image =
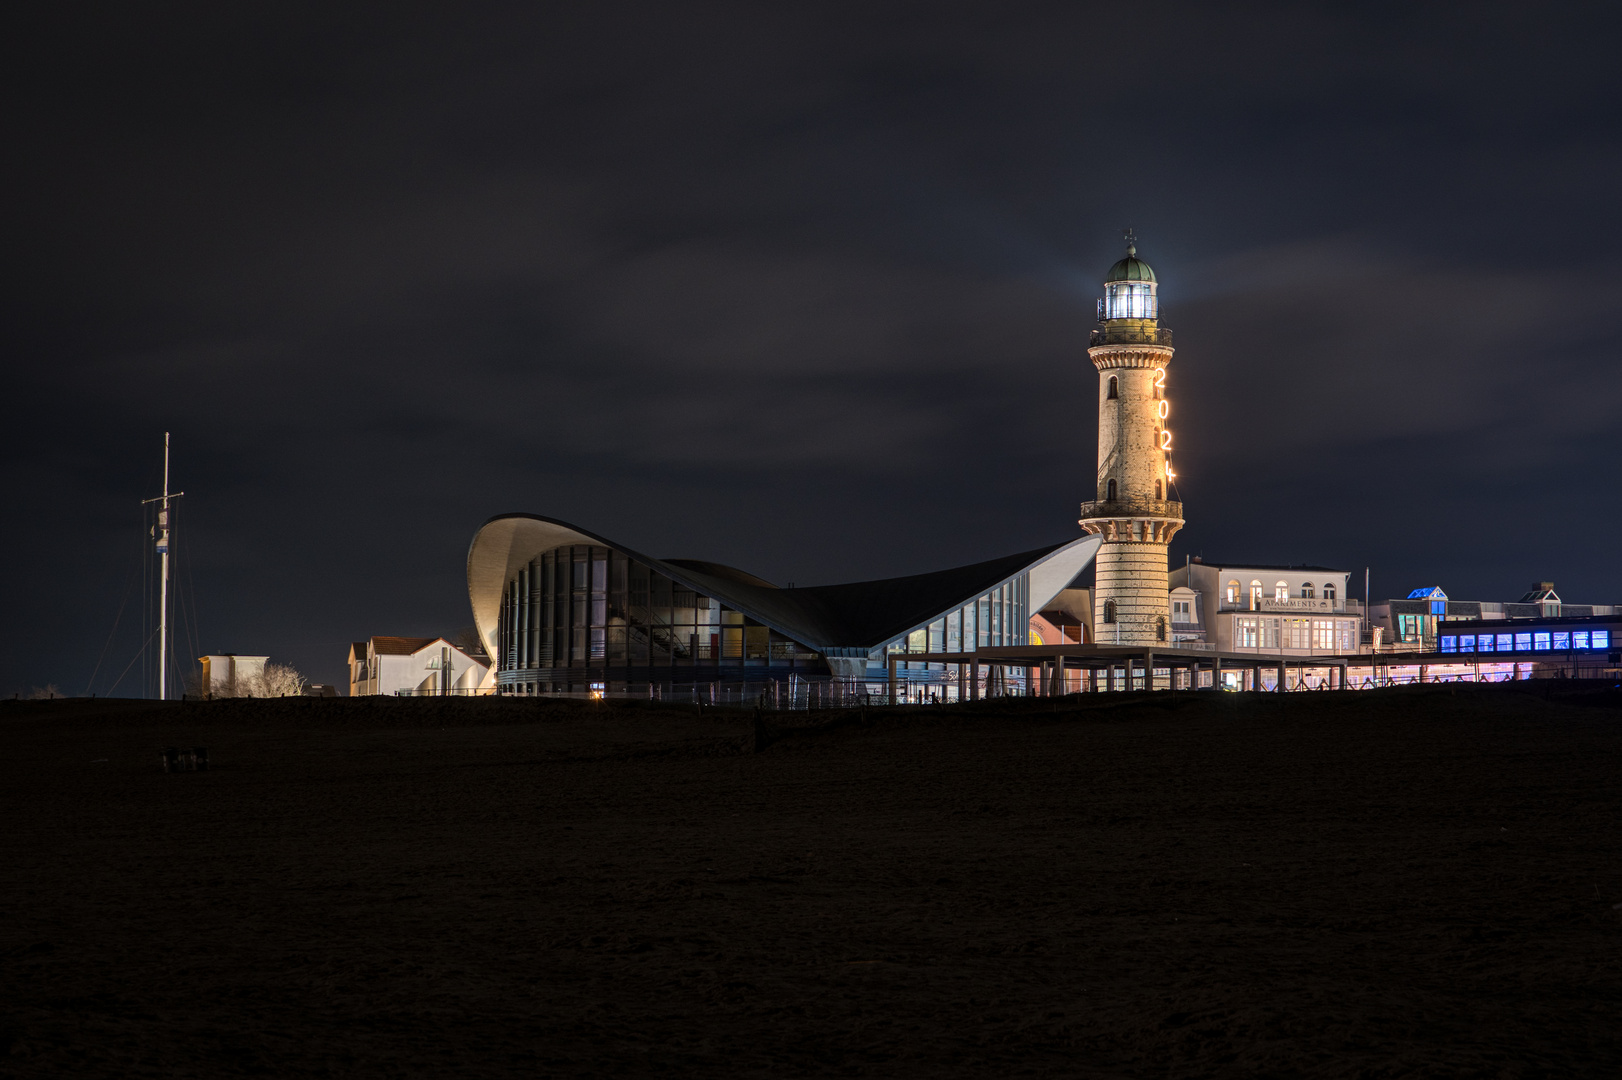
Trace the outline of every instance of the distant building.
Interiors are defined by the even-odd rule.
[[[213,654],[200,657],[201,670],[200,685],[202,696],[206,699],[246,696],[244,692],[249,681],[262,677],[269,657],[261,655]]]
[[[1070,640],[1084,633],[1088,591],[1067,588],[1092,561],[1103,539],[1089,536],[968,566],[900,578],[785,589],[738,569],[707,561],[655,559],[567,523],[524,513],[494,517],[476,533],[467,559],[474,623],[497,667],[493,681],[499,692],[511,694],[594,693],[648,695],[730,692],[740,701],[775,692],[801,702],[807,694],[859,692],[885,685],[892,654],[961,654],[967,662],[981,649],[1030,645],[1034,614],[1045,616],[1036,632]],[[962,693],[969,663],[898,660],[898,677],[915,690],[949,700]]]
[[[1553,582],[1537,582],[1516,602],[1461,601],[1450,599],[1440,587],[1428,587],[1412,590],[1405,599],[1393,599],[1370,607],[1373,625],[1383,628],[1386,638],[1397,649],[1428,651],[1440,649],[1442,637],[1451,631],[1467,629],[1453,624],[1485,621],[1495,623],[1560,620],[1566,624],[1576,625],[1575,620],[1597,620],[1607,625],[1601,629],[1610,630],[1608,621],[1622,615],[1622,605],[1566,604],[1556,592]],[[1522,628],[1526,637],[1533,632],[1528,628]],[[1513,635],[1517,629],[1509,628],[1505,634]]]
[[[441,637],[374,636],[370,640],[353,642],[349,649],[350,696],[394,695],[413,696],[468,695],[479,693],[489,669],[483,657],[476,657]]]
[[[1222,652],[1254,651],[1274,655],[1350,655],[1360,651],[1363,603],[1347,598],[1349,572],[1320,566],[1223,563],[1196,559],[1169,574],[1172,644],[1197,648],[1202,644]],[[1109,644],[1107,632],[1098,643]]]

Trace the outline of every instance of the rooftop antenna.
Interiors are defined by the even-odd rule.
[[[183,496],[184,492],[169,492],[170,432],[165,432],[163,491],[159,497],[142,500],[142,504],[161,503],[158,514],[158,521],[152,532],[156,540],[156,549],[161,558],[160,599],[158,696],[160,701],[166,699],[167,651],[167,600],[169,577],[170,522],[169,511],[170,500]]]
[[[1127,245],[1127,253],[1129,257],[1135,256],[1136,252],[1135,239],[1134,232],[1131,226],[1127,226],[1125,232],[1125,238]]]

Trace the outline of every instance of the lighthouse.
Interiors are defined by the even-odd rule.
[[[1095,500],[1081,503],[1079,524],[1086,533],[1102,535],[1104,542],[1095,559],[1094,617],[1095,639],[1099,645],[1148,646],[1169,641],[1168,543],[1185,521],[1173,488],[1171,407],[1167,391],[1167,376],[1173,353],[1171,330],[1159,326],[1156,274],[1148,264],[1138,258],[1134,238],[1128,230],[1126,255],[1110,268],[1098,306],[1098,327],[1091,332],[1089,355],[1098,373],[1098,464]]]

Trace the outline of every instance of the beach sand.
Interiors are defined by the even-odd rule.
[[[671,705],[476,700],[306,699],[179,704],[68,701],[0,704],[0,1067],[9,1077],[1003,1076],[1617,1076],[1622,1055],[1622,699],[1566,686],[1523,684],[1353,693],[1108,695],[766,718],[776,740],[757,752],[751,714]],[[208,772],[164,774],[160,748],[207,745]]]

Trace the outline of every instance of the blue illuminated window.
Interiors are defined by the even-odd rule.
[[[1569,632],[1555,632],[1553,635],[1553,648],[1556,650],[1568,650],[1571,646],[1570,640],[1571,636]]]
[[[1517,651],[1529,651],[1531,647],[1531,632],[1520,632],[1514,634],[1514,649]]]
[[[1430,603],[1430,612],[1434,615],[1446,615],[1446,600],[1432,600]]]
[[[1550,642],[1551,636],[1549,632],[1534,632],[1533,637],[1533,647],[1535,651],[1548,651],[1550,648]]]
[[[1596,630],[1592,632],[1592,647],[1596,649],[1608,649],[1610,646],[1609,632],[1605,630]]]
[[[1479,638],[1478,651],[1485,652],[1494,652],[1494,639],[1492,634],[1482,634]]]
[[[1446,653],[1452,653],[1457,651],[1457,640],[1456,636],[1440,636],[1440,646],[1439,651]]]
[[[1575,649],[1585,649],[1589,648],[1589,633],[1586,631],[1574,631],[1572,634],[1572,647]]]
[[[1459,640],[1459,651],[1464,652],[1474,651],[1476,639],[1474,635],[1462,635]]]
[[[1497,647],[1498,651],[1512,651],[1512,635],[1506,633],[1496,635]]]

